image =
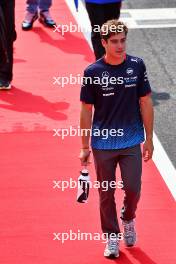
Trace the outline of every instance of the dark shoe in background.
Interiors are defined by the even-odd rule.
[[[51,28],[55,26],[56,24],[54,20],[52,18],[49,12],[50,11],[46,11],[42,10],[44,11],[40,11],[39,21],[44,25]]]

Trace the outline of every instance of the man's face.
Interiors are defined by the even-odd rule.
[[[107,41],[103,40],[102,39],[102,44],[104,47],[106,51],[106,55],[107,54],[120,59],[120,58],[124,57],[124,55],[126,52],[126,36],[124,32],[120,33],[119,33],[110,37]]]

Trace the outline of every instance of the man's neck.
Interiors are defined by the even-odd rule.
[[[111,65],[118,65],[122,63],[123,63],[123,62],[126,58],[126,53],[124,53],[121,57],[117,58],[109,55],[107,54],[104,55],[104,58],[105,62]]]

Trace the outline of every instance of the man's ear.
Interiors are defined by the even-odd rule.
[[[104,49],[107,44],[106,40],[102,39],[101,38],[102,46],[104,47]]]

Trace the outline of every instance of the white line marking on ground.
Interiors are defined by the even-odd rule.
[[[125,22],[129,28],[161,28],[176,27],[176,8],[154,8],[152,9],[122,9],[121,12],[121,20]],[[78,13],[74,5],[74,1],[71,1],[65,0],[74,16],[76,19],[78,23],[79,20],[79,25],[83,26],[82,20],[83,21],[88,20],[85,26],[90,29],[91,29],[90,24],[86,10],[82,1],[79,2],[79,9]]]
[[[121,12],[121,19],[127,24],[129,28],[161,28],[176,27],[176,8],[154,8],[152,9],[122,9]]]
[[[153,160],[154,162],[160,173],[160,174],[168,187],[175,200],[176,200],[176,170],[173,165],[163,147],[156,134],[154,132],[154,138],[153,138],[155,150],[154,149]]]

